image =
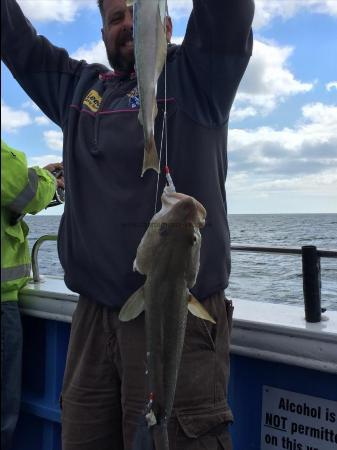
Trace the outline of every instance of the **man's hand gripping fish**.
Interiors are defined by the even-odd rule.
[[[199,229],[205,225],[206,212],[203,206],[192,197],[171,191],[167,186],[162,196],[162,208],[153,218],[138,247],[133,269],[146,275],[146,283],[132,295],[122,309],[119,316],[121,321],[128,321],[135,318],[145,310],[148,388],[148,401],[145,412],[148,427],[151,429],[156,450],[169,450],[167,426],[173,407],[177,379],[183,347],[188,309],[192,314],[215,323],[203,306],[188,291],[195,284],[200,262],[201,235]]]
[[[167,5],[165,0],[127,0],[128,7],[133,5],[134,29],[135,62],[137,75],[140,104],[139,121],[143,125],[145,146],[142,173],[142,177],[146,170],[151,168],[159,172],[159,162],[158,155],[154,138],[154,122],[158,112],[156,99],[157,83],[165,63],[167,52],[166,25],[165,18]]]

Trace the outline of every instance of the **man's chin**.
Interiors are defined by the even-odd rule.
[[[121,49],[120,56],[121,60],[127,65],[131,65],[132,63],[133,67],[135,63],[134,48],[133,43],[128,43]]]
[[[125,51],[119,53],[118,57],[114,56],[115,57],[108,56],[108,59],[111,66],[114,70],[123,72],[130,73],[134,71],[135,61],[133,49],[131,50],[124,52]]]

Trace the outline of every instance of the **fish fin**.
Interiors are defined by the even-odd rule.
[[[138,268],[137,263],[137,259],[136,257],[133,263],[133,271],[136,272],[136,271],[140,273],[141,273]]]
[[[126,322],[132,320],[139,316],[145,309],[145,305],[144,286],[140,288],[135,292],[134,292],[124,305],[121,310],[119,314],[119,321]]]
[[[157,103],[155,100],[153,107],[153,118],[155,119],[158,113],[158,108]]]
[[[154,169],[158,174],[159,172],[159,160],[155,143],[154,137],[152,134],[149,141],[148,146],[145,147],[144,152],[143,166],[142,171],[142,176],[141,174],[142,178],[144,174],[148,169]]]
[[[209,321],[214,324],[216,323],[215,321],[210,315],[201,303],[192,295],[191,294],[188,303],[188,309],[190,313],[197,317],[201,318],[201,319]]]
[[[144,126],[144,124],[142,111],[140,108],[138,116],[139,123],[143,126]]]

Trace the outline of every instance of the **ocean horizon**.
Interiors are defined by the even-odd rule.
[[[232,245],[246,245],[280,247],[296,247],[300,248],[304,245],[315,245],[318,249],[337,250],[337,213],[323,213],[255,214],[248,213],[244,214],[228,214]],[[229,284],[225,294],[234,301],[239,299],[296,305],[303,305],[302,276],[301,259],[300,255],[289,255],[232,251],[232,270]],[[337,259],[329,258],[321,258],[321,297],[322,307],[332,310],[337,310]],[[45,215],[26,216],[25,220],[30,227],[29,240],[30,248],[40,236],[48,234],[57,234],[61,215]],[[39,266],[41,274],[63,275],[63,271],[58,258],[56,242],[44,242],[41,247],[39,254]]]

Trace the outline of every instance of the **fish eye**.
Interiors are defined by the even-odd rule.
[[[194,234],[191,241],[192,245],[195,245],[197,241],[197,236]]]

